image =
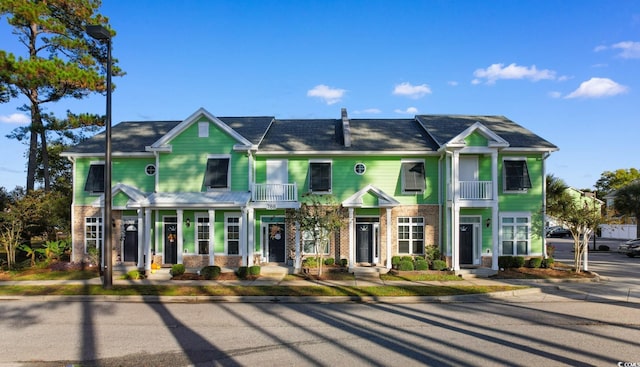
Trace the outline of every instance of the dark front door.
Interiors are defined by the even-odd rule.
[[[279,224],[269,224],[268,229],[269,258],[269,262],[285,262],[285,238],[283,229],[285,225]]]
[[[460,264],[473,264],[473,224],[461,224],[459,228],[459,244]]]
[[[177,264],[177,218],[173,217],[165,218],[164,225],[164,247],[165,245],[164,258],[163,263],[168,264]]]
[[[123,250],[124,254],[124,262],[138,262],[138,234],[137,225],[133,224],[125,224],[125,233]]]
[[[361,263],[371,263],[372,261],[373,229],[373,225],[369,223],[356,223],[356,262]]]

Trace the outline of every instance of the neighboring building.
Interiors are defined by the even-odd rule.
[[[216,117],[201,108],[183,121],[123,122],[112,128],[113,223],[106,224],[113,233],[114,260],[130,263],[148,270],[153,262],[165,265],[179,263],[195,268],[213,264],[230,267],[260,263],[291,263],[299,269],[301,258],[313,251],[305,233],[298,233],[286,210],[298,208],[303,193],[331,194],[341,203],[348,218],[343,229],[333,236],[326,251],[327,256],[347,259],[351,268],[362,265],[391,267],[392,255],[424,255],[425,246],[438,246],[454,270],[467,266],[497,268],[498,255],[542,256],[545,242],[541,214],[544,201],[545,160],[557,147],[503,116],[421,115],[406,119],[349,119],[344,108],[340,119],[276,119],[272,117]],[[73,261],[84,261],[89,247],[102,247],[102,205],[104,186],[104,134],[99,134],[63,153],[73,162]]]

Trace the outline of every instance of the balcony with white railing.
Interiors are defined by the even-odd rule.
[[[252,184],[252,201],[257,202],[295,202],[298,200],[297,189],[297,185],[294,183],[287,184]]]
[[[465,200],[489,200],[493,199],[493,181],[460,181],[459,194],[459,198]]]

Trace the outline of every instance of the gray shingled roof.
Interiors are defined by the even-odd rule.
[[[264,135],[274,117],[270,116],[258,116],[254,117],[218,117],[218,118],[253,144],[258,144]]]
[[[557,147],[549,142],[516,123],[503,116],[483,116],[461,115],[418,115],[416,117],[422,124],[439,145],[445,144],[476,122],[479,122],[491,130],[509,143],[511,148],[557,149]]]
[[[309,152],[334,151],[433,151],[439,148],[415,119],[353,119],[349,121],[351,134],[351,146],[346,148],[343,142],[342,121],[334,119],[306,119],[304,120],[276,120],[265,136],[264,140],[260,145],[259,150],[265,152],[280,152],[284,151]]]
[[[145,152],[145,147],[151,145],[180,123],[182,121],[137,121],[139,122],[127,121],[113,126],[111,130],[112,139],[112,153],[124,153]],[[66,153],[81,154],[104,154],[105,148],[105,131],[90,138],[67,150]]]

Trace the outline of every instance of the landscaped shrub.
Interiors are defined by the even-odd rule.
[[[598,248],[599,251],[609,251],[610,249],[610,247],[606,245],[599,245]]]
[[[516,268],[524,267],[526,259],[522,256],[514,256],[513,259],[513,267]]]
[[[212,280],[218,279],[221,273],[221,268],[218,266],[206,266],[201,269],[200,273],[203,277],[204,279],[208,280]]]
[[[331,266],[335,264],[335,262],[334,258],[330,258],[332,257],[324,259],[324,264],[328,266]]]
[[[397,269],[401,260],[401,257],[399,256],[392,256],[391,260],[392,266],[395,269]]]
[[[302,266],[305,267],[313,268],[317,267],[317,261],[315,257],[308,257],[303,260]]]
[[[528,267],[531,268],[540,268],[542,262],[542,258],[537,257],[529,259],[528,263]]]
[[[143,277],[139,270],[130,270],[132,271],[128,271],[125,276],[125,279],[130,280],[137,280],[145,278]]]
[[[446,261],[442,260],[433,260],[432,269],[438,271],[445,270],[447,267]]]
[[[438,246],[434,245],[429,245],[425,246],[425,257],[427,261],[431,263],[435,260],[440,260],[441,256],[440,250],[439,250]]]
[[[513,263],[512,258],[512,256],[499,256],[498,259],[498,264],[499,268],[504,269],[511,268]]]
[[[186,270],[184,265],[182,264],[174,264],[171,269],[170,272],[171,275],[175,277],[175,276],[179,276],[184,274]]]
[[[348,263],[348,259],[344,258],[340,259],[341,266],[346,267],[347,267]]]
[[[553,268],[554,264],[554,259],[553,257],[549,257],[547,258],[542,260],[542,262],[541,267],[546,268]]]
[[[256,265],[249,267],[249,275],[254,276],[259,276],[260,274],[261,268],[259,265]]]
[[[420,271],[421,270],[427,270],[429,269],[429,265],[427,261],[423,259],[420,259],[416,261],[415,265],[415,269]]]
[[[414,266],[413,261],[408,261],[404,260],[400,262],[399,266],[399,270],[402,271],[412,271],[414,270]]]
[[[408,261],[413,262],[414,260],[412,256],[402,256],[401,259],[401,261]]]
[[[248,276],[249,268],[246,266],[242,266],[240,267],[239,267],[236,273],[238,277],[242,279],[246,279]]]

